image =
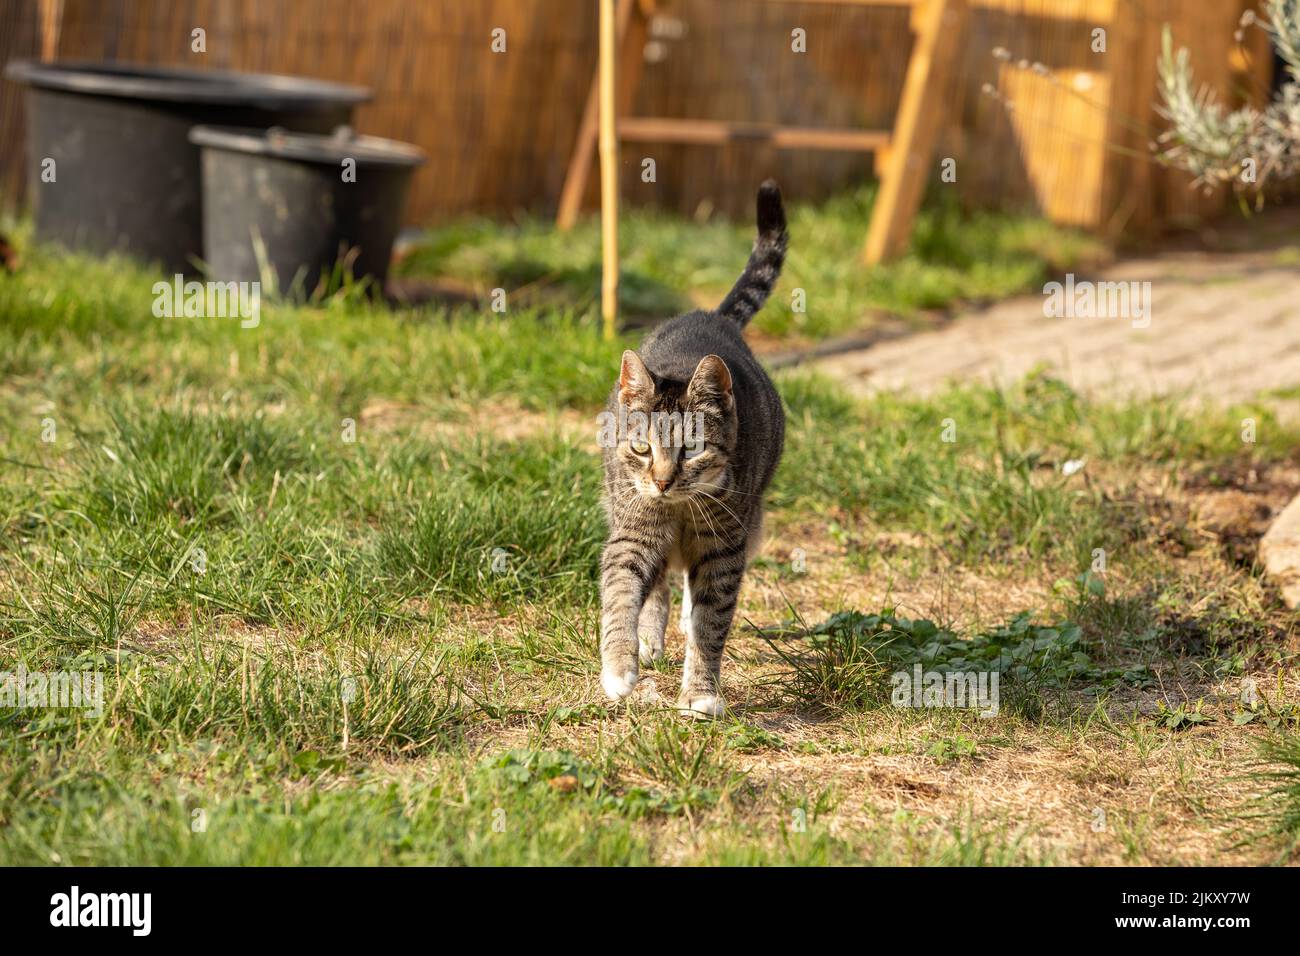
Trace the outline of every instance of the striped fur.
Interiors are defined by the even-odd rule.
[[[604,501],[611,529],[602,556],[601,684],[613,700],[629,695],[638,679],[640,665],[661,656],[670,608],[670,581],[680,576],[684,593],[686,652],[679,706],[698,715],[722,714],[720,667],[744,571],[761,538],[763,494],[780,460],[785,423],[779,394],[741,337],[742,327],[765,301],[777,279],[787,243],[779,190],[770,181],[761,187],[758,198],[759,235],[745,272],[717,311],[691,313],[668,321],[647,339],[639,353],[626,352],[608,411],[698,416],[704,442],[688,450],[652,430],[644,442],[626,435],[604,452]]]

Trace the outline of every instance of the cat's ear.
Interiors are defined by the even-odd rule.
[[[733,402],[733,386],[731,374],[723,359],[711,353],[700,360],[688,386],[688,394],[695,399],[713,399],[718,401],[725,410],[729,410]]]
[[[619,381],[619,399],[624,405],[635,399],[646,400],[653,396],[655,391],[653,378],[644,363],[636,353],[630,350],[625,350],[622,359]]]

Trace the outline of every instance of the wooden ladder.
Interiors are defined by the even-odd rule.
[[[835,3],[853,6],[910,6],[910,24],[915,37],[893,130],[843,129],[675,118],[636,117],[629,115],[643,61],[643,51],[656,0],[601,0],[616,3],[612,25],[617,64],[607,65],[616,75],[614,134],[618,141],[719,145],[739,141],[761,142],[777,148],[875,152],[874,167],[881,184],[873,209],[864,249],[865,263],[875,264],[903,253],[909,242],[913,222],[929,177],[932,154],[945,109],[945,86],[960,40],[965,14],[965,0],[801,0],[813,3]],[[560,199],[556,225],[563,231],[572,227],[582,207],[600,132],[600,68],[592,83]]]

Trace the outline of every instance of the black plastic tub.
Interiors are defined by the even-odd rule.
[[[264,281],[273,275],[279,293],[301,296],[314,293],[323,276],[327,279],[347,268],[355,279],[370,277],[372,293],[382,293],[412,173],[425,161],[424,153],[410,144],[356,135],[346,126],[327,136],[284,131],[198,127],[191,132],[191,141],[201,146],[204,194],[204,257],[210,277],[222,281]]]
[[[37,238],[95,252],[121,251],[162,265],[169,271],[191,272],[202,247],[199,152],[187,136],[197,123],[282,128],[322,133],[349,122],[355,106],[371,97],[363,88],[295,77],[98,63],[14,61],[4,71],[7,78],[27,86],[27,143],[28,177]],[[46,159],[53,159],[54,182],[43,180]]]

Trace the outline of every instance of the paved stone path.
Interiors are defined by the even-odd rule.
[[[886,341],[867,349],[818,359],[810,364],[860,392],[903,389],[928,393],[950,380],[1010,382],[1043,365],[1084,394],[1116,398],[1179,394],[1215,403],[1230,403],[1263,394],[1291,393],[1287,398],[1300,399],[1300,247],[1287,247],[1269,252],[1220,253],[1172,253],[1153,258],[1128,260],[1088,279],[1100,282],[1149,283],[1149,326],[1136,316],[1048,317],[1044,315],[1045,295],[1025,296],[959,317],[941,329]]]

